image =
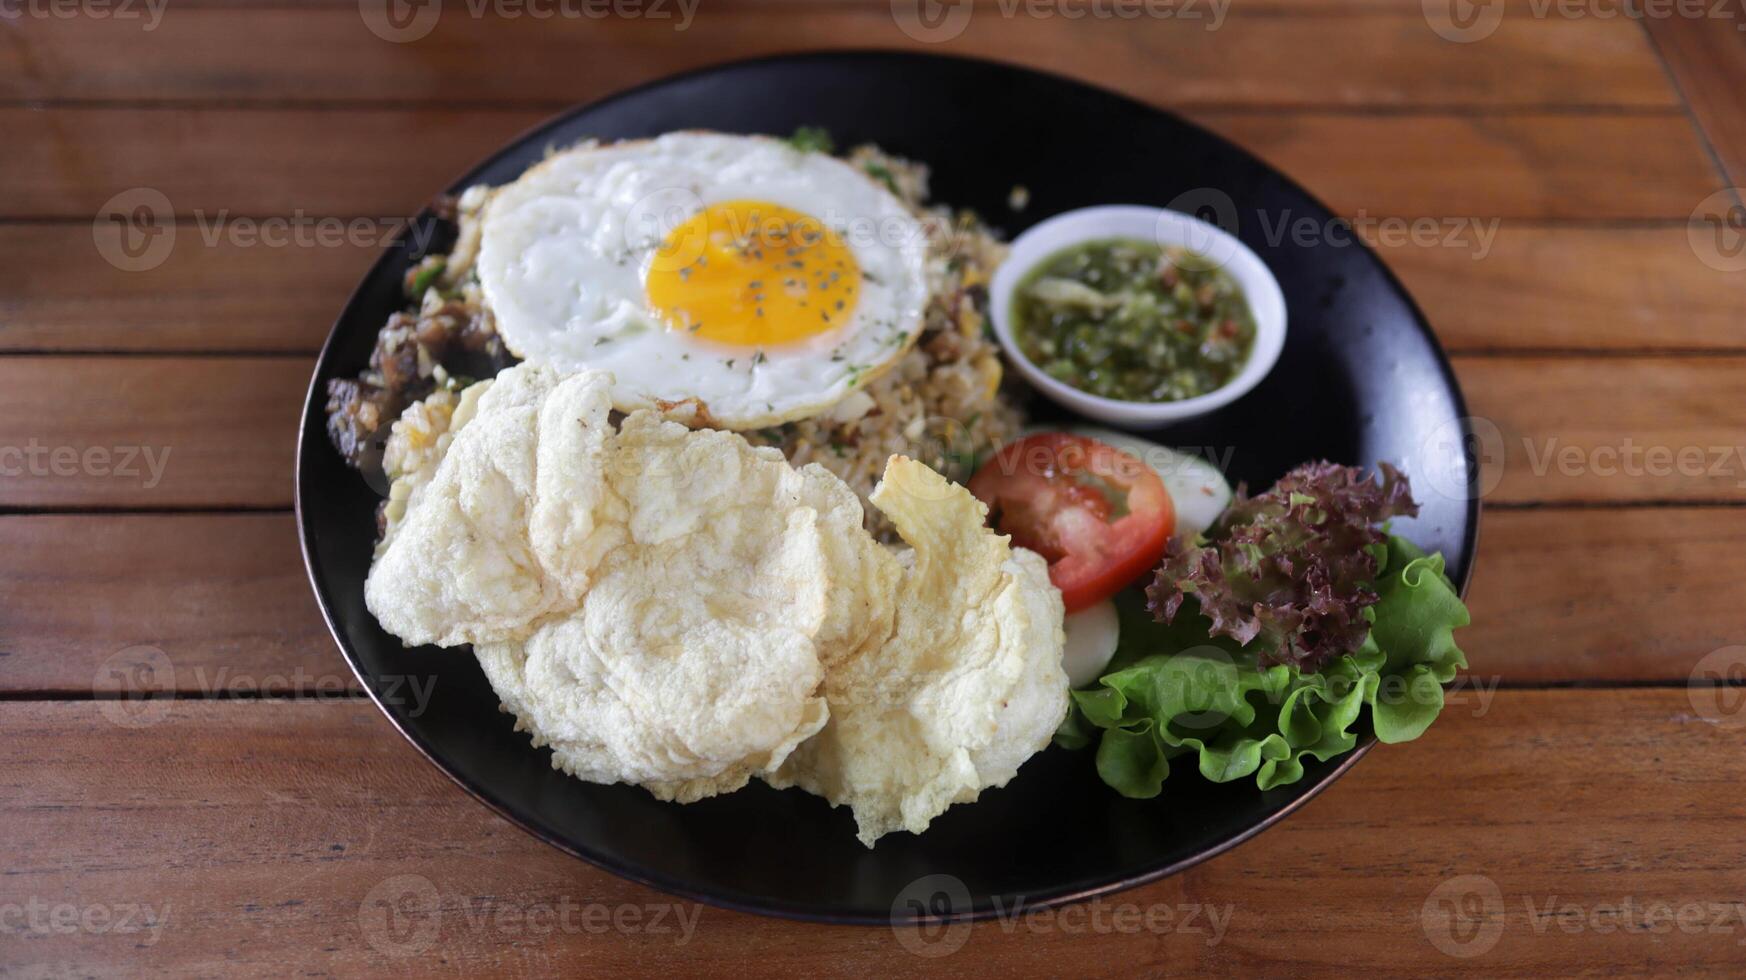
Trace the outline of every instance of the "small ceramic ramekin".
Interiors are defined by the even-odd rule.
[[[1027,381],[1052,400],[1083,416],[1130,427],[1156,426],[1200,416],[1231,403],[1254,388],[1276,364],[1284,345],[1287,319],[1283,295],[1277,280],[1255,253],[1220,227],[1180,212],[1144,206],[1118,205],[1084,208],[1059,214],[1030,228],[1015,239],[1005,262],[997,269],[989,288],[994,331],[1010,360]],[[1106,238],[1126,238],[1185,248],[1217,263],[1237,281],[1247,301],[1256,329],[1251,355],[1236,376],[1216,390],[1191,398],[1166,402],[1119,401],[1090,394],[1051,377],[1026,357],[1012,335],[1011,309],[1015,287],[1036,266],[1051,255],[1079,243]]]

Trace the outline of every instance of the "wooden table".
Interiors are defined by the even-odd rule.
[[[1740,190],[1746,175],[1746,7],[1665,8],[1642,20],[1545,0],[1482,1],[1459,20],[1407,0],[1238,0],[1215,19],[1207,0],[1128,20],[1107,0],[1076,20],[989,0],[921,21],[885,0],[714,0],[599,18],[580,0],[551,18],[511,17],[521,4],[408,8],[389,20],[382,1],[177,0],[164,6],[7,0],[0,27],[0,698],[0,971],[28,975],[446,974],[579,972],[1121,974],[1174,972],[1443,974],[1734,973],[1746,963],[1746,690],[1746,318]],[[920,48],[998,57],[1069,73],[1181,112],[1266,157],[1371,231],[1449,349],[1475,414],[1492,426],[1483,542],[1465,637],[1474,682],[1421,742],[1378,750],[1297,815],[1220,859],[1077,913],[988,923],[944,938],[957,952],[922,958],[893,930],[794,924],[680,903],[563,857],[489,813],[420,759],[365,700],[322,626],[305,582],[290,514],[293,434],[312,358],[338,308],[400,216],[512,135],[563,107],[684,68],[760,53],[847,45]],[[172,247],[151,253],[169,224],[113,225],[144,207],[174,212]],[[132,700],[148,668],[175,700]]]

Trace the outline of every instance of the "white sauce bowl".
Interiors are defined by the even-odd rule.
[[[1243,243],[1219,227],[1180,212],[1144,206],[1118,205],[1084,208],[1059,214],[1023,232],[1012,244],[1009,256],[996,271],[989,290],[994,330],[1009,359],[1028,382],[1052,400],[1081,415],[1116,424],[1141,427],[1185,420],[1222,408],[1253,389],[1271,371],[1283,349],[1286,327],[1285,303],[1279,283],[1263,262]],[[1241,287],[1255,325],[1254,344],[1246,364],[1230,382],[1210,393],[1171,402],[1140,402],[1116,400],[1090,394],[1051,377],[1026,357],[1013,337],[1011,314],[1014,292],[1019,282],[1047,257],[1079,243],[1106,238],[1126,238],[1185,248],[1218,263]]]

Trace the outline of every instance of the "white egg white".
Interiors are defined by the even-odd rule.
[[[652,139],[578,148],[556,154],[494,193],[484,216],[477,270],[485,301],[509,350],[526,360],[566,369],[597,368],[614,374],[613,406],[622,411],[694,403],[714,425],[737,429],[766,426],[819,413],[875,376],[904,353],[919,332],[929,293],[926,232],[894,195],[851,165],[825,154],[798,150],[776,139],[681,131]],[[862,273],[861,296],[846,323],[802,340],[758,349],[720,344],[667,327],[646,300],[645,277],[666,235],[675,225],[707,206],[733,200],[767,201],[817,218],[847,242]]]

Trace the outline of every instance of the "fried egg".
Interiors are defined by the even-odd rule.
[[[682,131],[647,140],[584,146],[554,155],[495,192],[483,218],[477,276],[506,346],[521,358],[565,370],[600,369],[614,374],[613,406],[622,412],[651,408],[727,429],[757,428],[818,414],[867,382],[900,357],[917,338],[929,292],[927,233],[895,195],[845,161],[768,138]]]

